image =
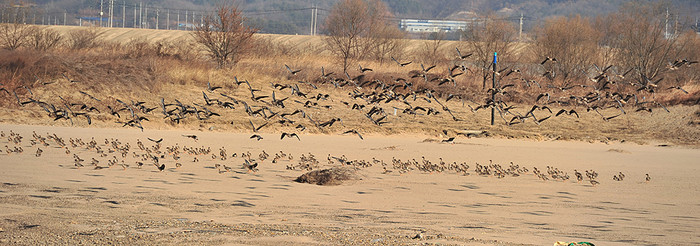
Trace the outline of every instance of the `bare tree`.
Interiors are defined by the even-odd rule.
[[[536,28],[535,33],[536,37],[535,41],[534,50],[535,56],[539,58],[551,57],[556,59],[557,63],[546,63],[549,72],[566,83],[578,79],[585,78],[588,67],[596,62],[599,48],[598,41],[601,35],[597,30],[595,30],[588,19],[577,16],[570,17],[557,17],[547,20],[543,25]]]
[[[630,3],[622,8],[621,12],[615,14],[618,33],[616,33],[617,37],[612,45],[619,51],[617,55],[617,63],[626,69],[632,69],[635,79],[640,83],[645,85],[649,82],[654,80],[666,71],[669,63],[678,58],[677,55],[684,51],[686,47],[684,42],[680,42],[678,38],[665,32],[665,24],[667,7],[661,3],[657,4],[646,4],[642,5]]]
[[[502,20],[487,18],[485,23],[476,23],[470,26],[469,30],[465,33],[466,37],[466,42],[469,51],[472,55],[478,70],[474,72],[479,74],[483,81],[482,88],[486,88],[486,82],[492,73],[491,69],[494,52],[497,52],[500,61],[507,61],[513,57],[513,50],[517,34],[515,27],[512,23]]]
[[[378,55],[380,53],[398,50],[399,48],[397,39],[402,37],[395,30],[391,30],[391,25],[387,22],[385,17],[390,14],[385,4],[379,0],[343,0],[334,5],[326,21],[326,28],[329,34],[325,40],[330,50],[341,58],[344,71],[347,71],[348,66],[351,59],[361,59],[368,55],[373,55],[381,60],[386,58],[386,54]]]
[[[6,24],[0,24],[0,47],[10,50],[14,50],[24,45],[30,41],[29,37],[33,33],[37,31],[36,27],[18,23],[10,23]]]
[[[380,30],[376,33],[380,34],[373,38],[373,48],[371,52],[372,58],[382,63],[389,60],[392,56],[400,60],[404,52],[407,45],[407,41],[405,39],[405,33],[395,26],[385,25],[383,30]]]
[[[100,37],[103,35],[104,31],[101,31],[99,28],[93,27],[91,28],[83,28],[72,31],[68,33],[67,42],[68,40],[68,46],[72,49],[76,50],[92,48],[97,46],[100,41]]]
[[[59,32],[46,28],[40,29],[42,30],[37,30],[30,35],[29,39],[29,43],[35,50],[42,51],[46,51],[55,47],[61,42],[63,38]]]
[[[237,5],[232,1],[225,1],[218,4],[214,13],[204,17],[202,25],[197,27],[193,35],[196,41],[205,47],[210,56],[216,61],[220,68],[231,63],[235,64],[240,58],[240,56],[250,43],[252,37],[258,30],[245,24],[245,19]]]
[[[421,48],[417,53],[418,59],[422,62],[428,64],[435,65],[441,61],[445,60],[445,55],[442,49],[444,45],[444,41],[446,37],[446,33],[442,31],[431,33],[428,36],[426,41],[423,41]]]

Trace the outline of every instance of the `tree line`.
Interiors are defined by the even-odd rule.
[[[528,63],[547,57],[555,58],[558,62],[546,64],[547,77],[565,82],[584,79],[592,67],[599,69],[613,65],[618,73],[633,76],[643,82],[659,79],[674,60],[684,59],[697,60],[698,35],[687,27],[675,25],[669,22],[667,11],[671,6],[664,2],[642,5],[629,1],[614,12],[591,17],[577,15],[549,18],[537,24],[528,34],[528,40],[519,39],[517,26],[513,22],[492,16],[485,16],[485,22],[474,23],[461,33],[462,40],[459,45],[463,53],[471,55],[468,61],[482,81],[484,89],[491,74],[490,68],[494,52],[498,52],[500,62],[507,64]],[[393,16],[386,3],[380,0],[339,0],[331,9],[323,26],[327,34],[323,38],[327,49],[337,58],[338,63],[346,72],[351,65],[363,60],[383,62],[405,58],[406,34],[391,22]],[[254,48],[251,39],[258,29],[247,25],[246,18],[238,4],[232,1],[225,1],[215,7],[215,11],[203,18],[203,25],[196,28],[192,35],[219,67],[234,65],[248,49]],[[78,48],[90,45],[91,40],[99,36],[99,30],[88,33],[72,33],[66,38],[50,30],[16,23],[0,25],[0,45],[5,49],[13,50],[25,46],[40,50],[47,50],[63,41],[70,41],[69,46]],[[454,55],[439,52],[441,33],[433,34],[434,42],[426,44],[426,51],[420,62],[455,62]],[[525,44],[529,49],[516,52],[516,46]]]

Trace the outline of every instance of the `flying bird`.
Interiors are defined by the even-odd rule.
[[[252,127],[254,132],[258,132],[258,130],[259,130],[268,124],[267,122],[257,127],[255,127],[255,126],[250,119],[249,121]]]
[[[285,64],[285,68],[293,75],[295,75],[301,71],[301,69],[295,70],[291,69],[288,65]]]
[[[250,139],[256,139],[257,141],[261,141],[259,140],[263,139],[263,137],[257,134],[255,134],[251,136]]]
[[[363,68],[360,64],[359,66],[359,69],[361,73],[363,73],[369,71],[373,71],[373,69],[369,68],[365,68],[367,67]]]
[[[300,142],[300,140],[299,136],[295,133],[287,133],[283,132],[280,139],[284,139],[286,136],[287,138],[296,137]]]
[[[558,59],[547,56],[544,61],[541,62],[541,65],[543,65],[548,61],[557,62],[557,60]]]
[[[217,86],[212,87],[210,83],[211,82],[207,82],[207,90],[210,92],[214,92],[214,90],[219,89],[220,89],[223,87]]]
[[[68,81],[72,83],[76,83],[81,82],[76,80],[71,79],[64,74],[66,73],[62,73],[62,76],[68,80]]]
[[[464,59],[468,58],[468,57],[472,56],[472,53],[466,54],[467,55],[462,55],[462,54],[459,49],[460,48],[456,47],[455,48],[457,52],[458,58],[463,60]]]
[[[156,143],[159,143],[163,141],[163,138],[161,138],[157,140],[149,138],[147,138],[148,140]]]
[[[681,91],[686,94],[690,94],[688,92],[681,87],[679,86],[673,86],[668,88],[669,90],[672,89],[677,89]]]
[[[399,65],[399,66],[404,67],[407,65],[411,64],[412,62],[413,61],[405,62],[400,62],[392,56],[391,59]]]
[[[343,136],[344,134],[348,134],[350,133],[358,135],[358,137],[362,140],[364,140],[363,137],[357,130],[353,129],[351,130],[350,130],[343,132]]]

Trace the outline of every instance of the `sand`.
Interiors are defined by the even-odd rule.
[[[195,244],[218,245],[388,245],[441,244],[472,245],[551,245],[557,241],[588,241],[600,245],[699,245],[700,241],[700,183],[698,177],[700,151],[691,147],[644,145],[629,143],[588,143],[572,141],[539,141],[490,138],[457,138],[454,144],[424,141],[430,137],[420,135],[366,136],[364,141],[353,135],[301,135],[301,141],[289,139],[280,140],[278,134],[264,134],[261,142],[249,139],[250,134],[216,132],[81,128],[0,124],[0,131],[18,133],[24,138],[18,146],[0,138],[0,245],[144,244],[148,245]],[[341,165],[328,163],[327,156],[344,156],[349,160],[385,161],[392,172],[385,174],[380,164],[358,169],[361,180],[349,181],[337,186],[320,186],[292,182],[306,171],[286,169],[299,163],[299,156],[313,154],[320,163],[319,168]],[[229,154],[228,160],[212,159],[211,154],[198,156],[199,162],[192,162],[193,156],[182,154],[179,160],[168,157],[159,161],[167,166],[161,173],[150,161],[138,169],[132,152],[144,153],[135,146],[138,138],[148,147],[154,145],[145,138],[163,139],[162,146],[209,146],[216,155],[223,146]],[[49,140],[40,157],[35,157],[37,146],[31,146],[32,130],[44,137],[54,133],[68,142],[68,138],[79,138],[88,143],[92,137],[106,151],[105,139],[116,138],[131,145],[131,152],[124,159],[116,152],[103,157],[84,147],[68,147],[70,154]],[[453,172],[421,172],[417,170],[401,174],[391,166],[392,158],[421,160],[422,156],[433,162],[465,162],[471,166],[467,176]],[[573,177],[573,170],[596,170],[600,184],[594,187],[587,182],[541,180],[532,174],[533,166],[545,171],[547,166],[559,168]],[[489,160],[507,167],[510,162],[529,168],[530,172],[519,177],[499,178],[474,174],[475,163],[488,164]],[[263,150],[272,155],[281,151],[294,157],[272,164],[270,159],[261,162],[256,173],[243,170],[240,154],[249,151],[255,159]],[[95,157],[104,168],[113,156],[129,165],[96,170],[88,163]],[[74,168],[73,153],[85,160],[83,168]],[[23,153],[5,153],[5,147],[22,147]],[[220,173],[214,164],[232,166],[232,171]],[[612,177],[620,171],[627,175],[623,181],[613,181]],[[198,141],[187,138],[182,134],[196,134]],[[653,180],[645,182],[647,172]],[[183,165],[175,169],[176,161]]]

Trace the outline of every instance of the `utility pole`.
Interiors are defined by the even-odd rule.
[[[187,31],[188,17],[188,10],[186,10],[185,15],[184,26],[184,30]]]
[[[160,10],[156,9],[156,24],[155,22],[156,30],[160,29],[159,28],[159,11]]]
[[[113,27],[114,17],[114,0],[109,0],[111,1],[110,6],[110,27]]]
[[[101,0],[100,3],[100,18],[99,23],[100,27],[102,27],[102,23],[103,11],[103,0]]]
[[[169,9],[167,9],[166,25],[166,29],[169,30],[169,21],[170,23],[169,14]]]
[[[181,29],[179,29],[180,21],[180,10],[178,10],[177,13],[177,18],[176,29],[179,30]]]
[[[669,11],[667,7],[666,11],[665,26],[665,31],[664,36],[667,40],[669,38],[668,33],[668,27]]]
[[[674,26],[674,32],[673,36],[674,38],[677,37],[678,33],[677,35],[679,22],[678,18],[679,18],[677,14],[676,16]]]
[[[523,15],[522,12],[519,20],[519,40],[522,41],[522,37],[523,21]]]
[[[140,2],[139,9],[139,28],[143,28],[143,2]]]
[[[122,24],[122,28],[125,28],[126,16],[125,18],[126,6],[125,1],[123,1],[123,8],[122,15],[123,13]]]
[[[311,14],[310,29],[310,36],[313,36],[314,35],[313,31],[314,19],[314,9],[312,4],[311,10]]]
[[[137,20],[138,22],[137,16],[138,18],[137,9],[138,9],[136,5],[134,5],[134,23],[133,28],[137,28]]]
[[[493,65],[492,83],[491,102],[492,103],[491,110],[491,125],[494,125],[495,113],[496,104],[495,99],[496,89],[495,91],[496,86],[496,82],[497,64],[497,52],[494,52]]]
[[[145,26],[142,28],[149,28],[148,13],[148,8],[146,4],[144,12],[145,20]]]
[[[108,19],[107,26],[112,27],[112,0],[109,0],[108,13]]]
[[[64,27],[66,24],[67,14],[66,10],[64,10],[64,14],[63,23]]]

